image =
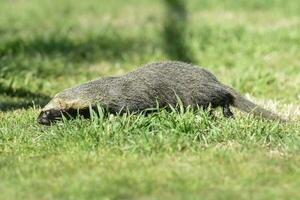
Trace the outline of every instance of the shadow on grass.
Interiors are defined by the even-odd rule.
[[[16,76],[20,77],[24,76],[29,72],[31,72],[39,78],[45,79],[58,77],[63,74],[70,77],[74,74],[78,73],[78,69],[83,68],[89,64],[101,61],[116,62],[122,63],[125,60],[132,58],[147,56],[151,54],[153,48],[157,48],[157,44],[153,43],[142,36],[131,36],[118,33],[109,29],[100,33],[87,33],[73,37],[71,35],[59,33],[58,34],[50,33],[46,35],[38,35],[28,38],[17,37],[9,40],[0,41],[0,78],[5,79],[12,76]]]
[[[33,105],[40,105],[39,106],[45,105],[44,104],[44,102],[40,103],[36,101],[33,102],[35,103],[31,102],[30,102],[26,100],[22,100],[24,101],[16,102],[7,101],[3,102],[0,102],[0,111],[3,112],[13,111],[19,109],[27,109],[31,107],[33,107]]]
[[[9,87],[3,86],[5,85],[0,84],[0,94],[3,95],[7,96],[9,98],[18,98],[18,102],[14,102],[9,100],[5,101],[5,100],[0,101],[0,111],[8,111],[25,108],[26,109],[33,106],[33,101],[36,106],[42,106],[46,104],[50,99],[50,97],[46,95],[38,93],[36,93],[23,89],[14,89]]]
[[[136,54],[138,51],[139,55],[147,43],[143,38],[133,38],[129,36],[122,36],[114,32],[110,33],[109,31],[104,33],[92,35],[81,38],[72,38],[68,35],[62,34],[51,34],[48,36],[37,36],[34,38],[25,40],[21,38],[17,38],[14,40],[5,43],[2,52],[0,48],[0,54],[4,55],[9,54],[14,56],[22,54],[32,56],[38,55],[53,56],[61,56],[68,61],[72,63],[77,62],[82,62],[92,61],[95,59],[114,60],[119,59],[123,59],[125,55]]]
[[[179,60],[188,62],[192,62],[195,60],[191,50],[188,46],[186,42],[187,15],[186,6],[184,0],[164,0],[166,8],[163,37],[164,37],[164,47],[166,52],[171,59]]]

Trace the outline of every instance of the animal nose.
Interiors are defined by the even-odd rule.
[[[38,118],[38,123],[44,125],[50,125],[50,121],[44,118]]]

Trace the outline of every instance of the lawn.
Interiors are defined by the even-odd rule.
[[[300,199],[300,52],[300,4],[298,0],[228,0],[224,1],[210,0],[115,0],[111,1],[101,0],[16,0],[12,1],[0,1],[0,200],[29,199],[208,199]],[[47,127],[36,124],[36,119],[40,108],[55,94],[65,88],[102,76],[123,74],[144,64],[162,60],[180,60],[203,66],[211,71],[223,82],[233,87],[260,105],[290,119],[287,124],[253,117],[235,110],[236,119],[224,119],[218,111],[215,119],[204,111],[169,113],[163,110],[149,115],[98,116],[91,120],[77,119],[63,122]]]

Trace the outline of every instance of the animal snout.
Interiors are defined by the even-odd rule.
[[[63,110],[49,109],[51,110],[42,111],[39,115],[37,119],[37,122],[43,125],[50,125],[51,123],[62,119],[62,115],[64,111]]]

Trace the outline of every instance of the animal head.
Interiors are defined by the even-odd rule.
[[[90,117],[90,113],[89,108],[90,110],[91,105],[84,101],[74,98],[72,99],[62,98],[55,96],[41,111],[37,119],[38,123],[42,124],[43,125],[51,125],[51,123],[61,120],[64,117],[68,119],[75,117],[79,115],[85,117],[83,118],[88,118]]]
[[[75,100],[69,101],[71,100],[59,98],[55,96],[41,111],[37,119],[38,123],[45,125],[50,125],[51,123],[62,119],[63,116],[68,116],[68,112],[67,111],[74,107],[75,110],[76,108],[76,102]]]
[[[50,125],[52,123],[61,119],[64,112],[65,111],[60,110],[52,109],[48,110],[42,110],[39,115],[37,119],[38,123],[42,124],[43,125]]]

